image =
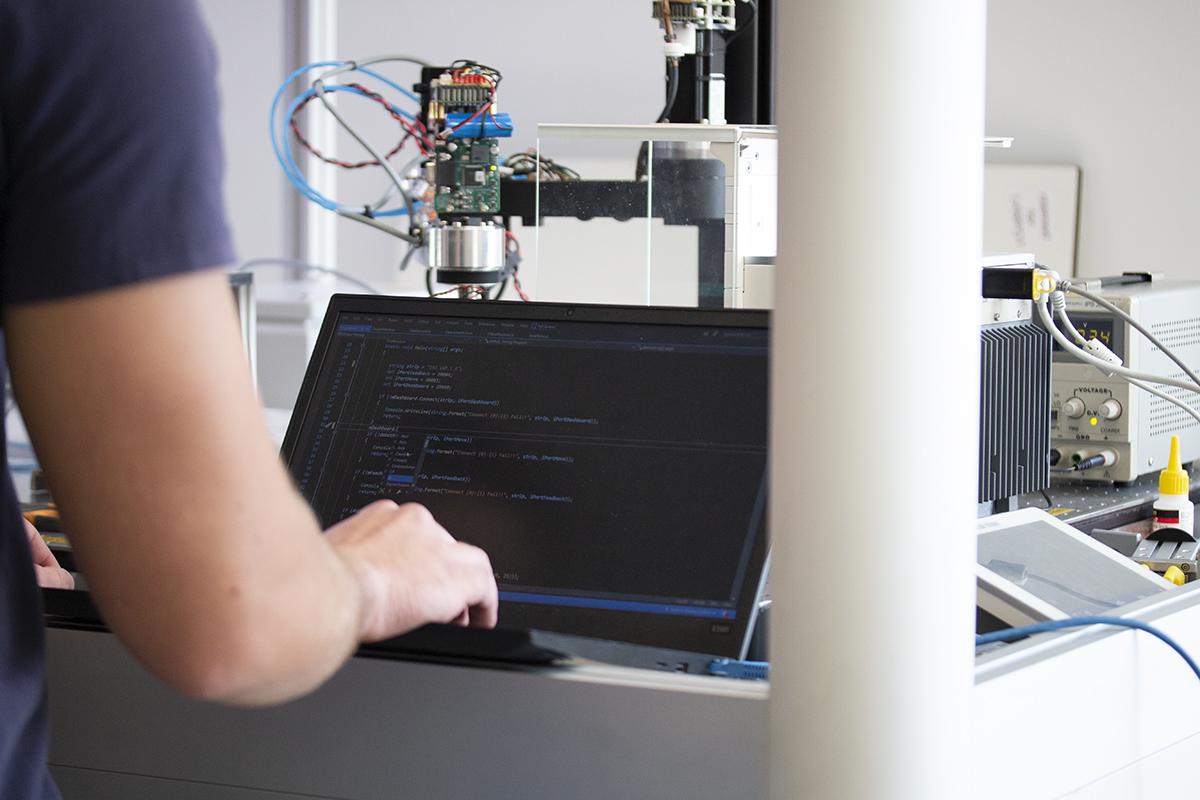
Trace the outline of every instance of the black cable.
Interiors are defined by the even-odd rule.
[[[1046,489],[1040,489],[1039,491],[1046,503],[1047,510],[1053,509],[1053,502],[1051,498]]]
[[[725,37],[725,46],[728,47],[748,30],[752,22],[756,19],[758,8],[756,0],[747,0],[750,10],[749,16],[743,21],[737,24],[736,28],[733,33]]]
[[[493,89],[496,89],[503,78],[502,72],[494,67],[471,60],[467,59],[457,59],[450,65],[450,69],[461,68],[459,67],[476,68],[487,73],[494,79]]]
[[[433,279],[434,267],[428,266],[425,275],[426,286],[429,297],[436,297],[435,293]]]
[[[667,98],[663,109],[656,122],[661,123],[668,122],[670,112],[676,101],[680,81],[679,58],[667,58],[667,64],[669,69],[668,76]]]
[[[416,251],[420,249],[420,245],[411,245],[405,254],[399,266],[399,271],[405,271],[416,252]]]
[[[679,58],[667,58],[667,64],[669,68],[667,95],[665,105],[656,122],[661,123],[668,122],[669,114],[677,99],[680,78],[679,73]],[[649,156],[649,142],[642,142],[640,146],[635,164],[635,181],[642,181],[647,175]]]
[[[635,181],[640,182],[646,178],[648,165],[649,151],[649,142],[643,141],[640,146],[635,163]]]

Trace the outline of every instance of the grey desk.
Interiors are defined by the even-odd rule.
[[[184,700],[157,682],[129,657],[109,633],[48,629],[52,771],[67,800],[142,800],[153,797],[186,800],[290,800],[294,798],[420,798],[424,800],[486,798],[757,798],[766,796],[767,689],[765,684],[592,665],[569,669],[510,671],[355,658],[314,695],[280,707],[257,710],[230,709]]]

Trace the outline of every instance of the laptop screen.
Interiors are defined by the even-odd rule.
[[[740,657],[748,636],[765,563],[768,342],[766,313],[439,301],[338,296],[332,302],[283,447],[289,469],[325,527],[380,498],[420,502],[457,538],[482,547],[491,558],[501,596],[501,624]]]

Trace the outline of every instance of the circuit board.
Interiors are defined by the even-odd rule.
[[[495,214],[500,208],[499,142],[492,138],[456,139],[437,146],[435,174],[436,193],[434,197],[435,210],[439,214]]]
[[[497,103],[497,88],[501,79],[499,71],[473,61],[461,60],[447,67],[424,67],[420,83],[415,87],[421,94],[423,124],[430,133],[434,147],[426,166],[433,212],[439,217],[492,217],[500,211],[500,140],[512,136],[513,128],[510,116],[500,112]]]

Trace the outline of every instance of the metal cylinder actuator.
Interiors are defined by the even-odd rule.
[[[430,227],[426,232],[428,244],[429,264],[435,271],[439,283],[490,285],[498,283],[503,279],[505,264],[505,229],[490,223],[472,224],[454,223]]]

